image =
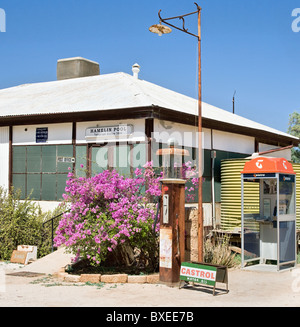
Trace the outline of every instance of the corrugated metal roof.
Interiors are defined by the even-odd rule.
[[[197,99],[192,98],[143,80],[138,79],[128,74],[122,73],[114,73],[104,75],[32,84],[27,84],[0,90],[0,117],[7,117],[27,115],[62,113],[69,113],[101,110],[124,109],[156,106],[194,115],[198,115],[198,104]],[[292,136],[288,134],[250,120],[203,102],[202,105],[202,116],[205,118],[244,127],[261,130],[291,138]]]

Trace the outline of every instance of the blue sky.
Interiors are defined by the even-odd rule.
[[[150,1],[124,0],[107,1],[101,0],[0,0],[0,7],[6,12],[6,33],[0,33],[0,89],[22,84],[56,80],[56,62],[61,58],[80,56],[99,62],[101,74],[124,72],[131,74],[131,66],[137,62],[141,67],[140,78],[192,97],[197,98],[197,39],[176,30],[169,34],[160,37],[149,32],[149,26],[158,23],[158,10],[162,10],[162,17],[172,17],[197,10],[194,1],[180,0],[154,0]],[[287,131],[289,114],[295,111],[300,111],[300,33],[293,32],[291,26],[296,17],[292,17],[293,9],[300,7],[299,0],[204,0],[197,3],[202,7],[202,100],[226,110],[232,111],[232,96],[236,89],[236,101],[235,110],[237,114],[280,130]],[[197,19],[196,15],[186,19],[186,27],[192,32],[197,33]],[[180,24],[179,19],[175,24]]]

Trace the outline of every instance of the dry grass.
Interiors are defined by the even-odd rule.
[[[218,237],[218,238],[213,245],[210,239],[206,240],[205,244],[204,245],[204,261],[207,263],[211,263],[211,264],[227,266],[229,268],[236,266],[237,264],[236,257],[235,259],[236,254],[231,252],[229,242],[229,237],[227,236]]]

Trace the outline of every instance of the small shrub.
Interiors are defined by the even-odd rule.
[[[35,204],[28,200],[20,201],[20,192],[14,192],[14,194],[9,194],[2,188],[0,188],[0,259],[5,260],[9,260],[13,251],[17,248],[18,245],[25,244],[35,245],[40,243],[42,223],[42,217],[40,209]]]
[[[224,236],[217,239],[216,244],[213,244],[210,239],[206,240],[204,246],[204,261],[207,263],[226,266],[230,268],[236,266],[237,262],[235,257],[235,253],[234,253],[230,250],[229,241],[229,237],[225,236]]]
[[[38,249],[38,258],[50,253],[51,249],[51,227],[42,225],[47,217],[52,216],[52,212],[43,213],[39,205],[35,202],[28,199],[22,200],[20,198],[20,194],[19,190],[8,193],[5,189],[0,187],[0,260],[10,260],[13,251],[16,250],[18,245],[35,245]],[[55,210],[56,212],[62,208],[60,208]]]

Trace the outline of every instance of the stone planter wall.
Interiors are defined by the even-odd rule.
[[[88,274],[74,275],[66,273],[63,268],[62,271],[55,274],[54,273],[54,277],[64,282],[77,283],[101,283],[99,282],[108,283],[132,283],[145,284],[143,283],[154,284],[159,283],[159,274],[143,275],[138,275],[116,274],[105,275],[97,274]]]

